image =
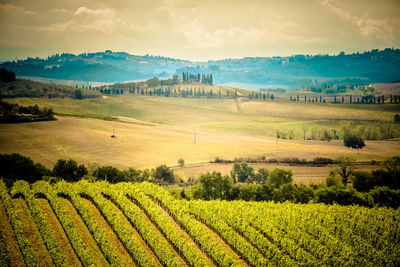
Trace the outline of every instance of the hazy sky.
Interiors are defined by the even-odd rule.
[[[199,60],[218,59],[231,57],[287,55],[298,54],[312,54],[363,51],[375,48],[400,47],[400,0],[255,0],[131,0],[4,0],[0,0],[0,59],[22,58],[37,56],[43,57],[51,54],[65,52],[77,53],[110,50],[127,52],[140,55],[148,54],[168,56],[182,59]]]

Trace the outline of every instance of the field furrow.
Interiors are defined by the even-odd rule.
[[[81,191],[80,195],[93,203],[104,217],[105,219],[117,234],[129,253],[138,265],[147,266],[161,266],[161,264],[151,248],[146,243],[121,210],[109,200],[103,197],[100,192],[93,191],[85,187],[80,187],[85,189]]]
[[[3,240],[5,257],[2,257],[8,265],[13,266],[25,266],[24,260],[20,251],[11,226],[6,213],[4,209],[3,203],[0,199],[0,239]]]
[[[212,261],[205,255],[197,245],[179,225],[173,220],[169,214],[158,205],[157,205],[149,198],[142,193],[129,191],[127,196],[133,203],[143,210],[153,223],[163,234],[165,238],[169,240],[171,245],[176,249],[189,265],[213,266]]]
[[[33,247],[39,266],[54,266],[54,265],[41,236],[37,228],[25,202],[23,198],[17,198],[12,200],[12,202],[19,211],[19,218],[23,225],[27,235],[28,239],[31,243]]]
[[[86,245],[89,252],[92,257],[95,261],[97,266],[107,266],[109,265],[101,251],[94,240],[86,226],[70,201],[66,199],[62,198],[61,197],[61,202],[67,211],[81,237]]]
[[[105,219],[96,207],[92,203],[92,202],[84,198],[80,198],[80,201],[89,212],[93,219],[98,223],[101,228],[100,230],[104,232],[108,241],[115,250],[122,261],[123,266],[133,266],[135,265],[132,259],[129,254],[126,250],[121,242]]]
[[[175,265],[184,266],[186,265],[185,261],[157,228],[151,221],[149,217],[137,206],[132,203],[126,196],[114,194],[111,190],[107,190],[107,192],[103,192],[103,196],[110,200],[112,202],[121,210],[135,228],[140,234],[141,236],[152,249],[162,263],[168,265]]]
[[[59,221],[50,206],[47,199],[41,198],[36,198],[42,213],[46,219],[57,240],[63,255],[65,255],[67,264],[71,266],[82,266],[70,243]]]

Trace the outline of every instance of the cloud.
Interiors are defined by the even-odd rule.
[[[332,12],[338,15],[356,27],[361,35],[365,37],[372,37],[378,38],[384,40],[390,40],[394,38],[395,31],[395,27],[400,27],[400,23],[399,19],[387,18],[372,18],[364,14],[360,16],[355,15],[349,12],[339,1],[325,0],[321,0],[320,3],[321,5],[326,7]]]
[[[0,3],[0,13],[7,13],[11,15],[32,15],[37,14],[37,12],[32,10],[27,9],[23,7],[11,4],[8,4]]]
[[[176,15],[171,13],[171,16],[175,22],[176,28],[186,38],[187,42],[186,47],[195,48],[219,48],[227,46],[242,47],[253,45],[278,44],[282,42],[288,42],[308,44],[321,42],[323,39],[319,37],[311,36],[297,23],[291,21],[271,20],[265,20],[261,23],[247,26],[236,26],[220,27],[212,29],[208,27],[198,18],[190,18],[184,15]]]
[[[74,13],[76,15],[88,14],[92,15],[109,16],[115,16],[115,12],[111,9],[105,8],[107,9],[91,9],[84,6],[82,6],[78,8]]]
[[[64,8],[60,9],[56,8],[52,10],[52,12],[59,13],[65,13],[69,11],[66,9],[62,9]]]

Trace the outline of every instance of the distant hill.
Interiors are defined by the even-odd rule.
[[[96,90],[91,90],[80,88],[78,89],[74,87],[44,83],[28,80],[18,78],[14,81],[5,83],[6,82],[0,82],[0,90],[2,98],[28,97],[42,98],[43,97],[53,98],[58,97],[65,98],[63,97],[76,98],[92,98],[101,97],[101,94]]]
[[[376,89],[380,92],[380,95],[399,95],[400,93],[400,83],[398,82],[396,83],[390,83],[372,84],[371,86]]]
[[[297,55],[286,57],[250,57],[239,59],[228,59],[204,62],[195,62],[158,56],[141,56],[133,55],[123,52],[114,52],[110,51],[78,54],[56,54],[45,59],[35,58],[1,63],[0,67],[4,67],[15,72],[17,76],[34,76],[47,78],[73,80],[101,82],[115,82],[128,81],[151,78],[155,76],[161,78],[170,77],[174,74],[181,74],[185,72],[205,74],[212,73],[214,78],[214,84],[233,83],[246,83],[250,88],[254,84],[253,91],[262,88],[275,88],[280,87],[292,89],[297,89],[309,86],[318,86],[342,84],[355,85],[365,85],[375,83],[388,83],[393,81],[400,80],[400,49],[388,48],[384,50],[375,49],[364,53],[340,54],[331,56],[327,55]]]

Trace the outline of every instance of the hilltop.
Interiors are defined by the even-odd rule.
[[[280,87],[290,89],[297,89],[309,86],[319,86],[324,84],[337,85],[343,84],[358,85],[365,85],[373,83],[390,83],[400,79],[398,71],[400,67],[400,49],[388,48],[384,50],[375,49],[367,52],[349,54],[341,53],[337,55],[296,55],[284,57],[250,57],[237,59],[212,60],[205,62],[196,62],[165,57],[145,55],[143,56],[133,55],[123,52],[114,52],[110,51],[91,53],[83,53],[78,55],[65,53],[53,55],[45,59],[37,58],[31,58],[0,64],[0,67],[4,67],[15,72],[18,76],[35,76],[48,78],[102,82],[117,82],[148,79],[154,77],[165,78],[185,72],[205,74],[212,73],[215,79],[214,84],[235,83],[247,83],[256,90],[261,86],[273,88]]]
[[[30,97],[40,98],[44,97],[49,98],[59,97],[64,98],[64,97],[81,99],[86,98],[92,98],[101,97],[101,94],[96,90],[91,90],[69,86],[45,83],[23,79],[17,78],[16,80],[9,82],[0,82],[0,88],[1,96],[5,98]]]

